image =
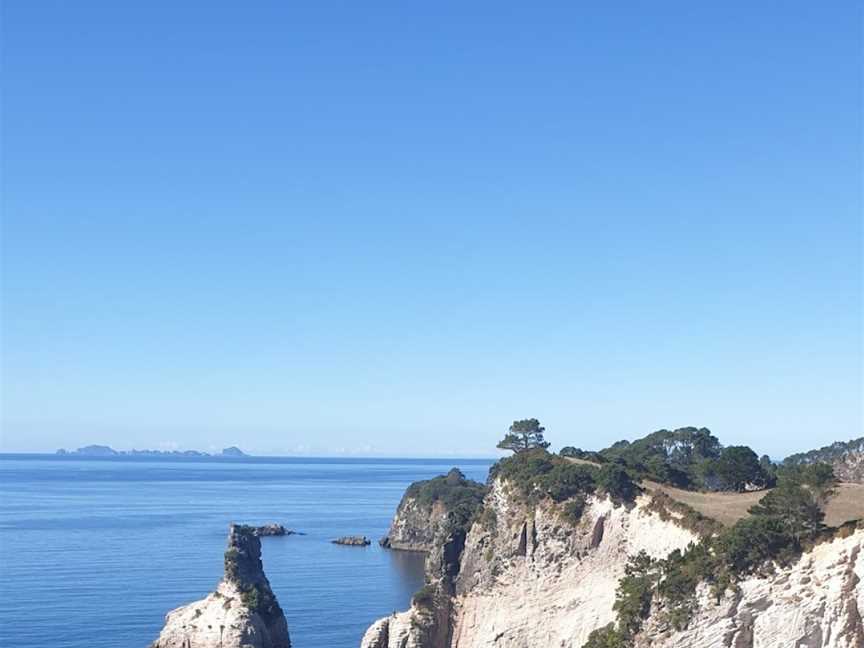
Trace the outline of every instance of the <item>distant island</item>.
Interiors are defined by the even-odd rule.
[[[88,445],[72,451],[64,449],[58,449],[55,454],[65,456],[108,457],[130,456],[141,457],[219,457],[240,458],[250,456],[234,445],[224,449],[218,454],[212,454],[200,451],[190,450],[183,451],[175,450],[168,451],[158,450],[116,450],[106,445]]]

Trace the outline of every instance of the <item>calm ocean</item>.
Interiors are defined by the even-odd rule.
[[[258,524],[276,521],[307,535],[262,539],[264,567],[288,620],[295,647],[355,648],[372,620],[407,606],[413,592],[422,585],[422,556],[382,550],[375,544],[366,548],[334,546],[328,541],[340,535],[364,534],[376,541],[384,532],[406,486],[413,481],[433,477],[457,465],[471,478],[484,481],[491,462],[482,460],[261,459],[221,461],[106,459],[90,460],[0,454],[0,646],[38,648],[49,645],[71,648],[144,648],[158,636],[166,611],[204,596],[213,589],[222,572],[222,559],[229,521]]]

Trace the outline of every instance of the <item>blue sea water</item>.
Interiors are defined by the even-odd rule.
[[[484,481],[491,462],[482,460],[263,459],[223,460],[86,459],[0,454],[0,646],[35,648],[50,645],[71,648],[144,648],[158,636],[166,611],[207,595],[220,578],[228,524],[232,521],[254,524],[277,522],[307,534],[261,539],[265,571],[286,615],[295,647],[356,648],[367,626],[377,618],[404,607],[422,583],[422,555],[384,550],[375,544],[365,548],[335,546],[329,541],[340,535],[364,534],[376,541],[384,532],[404,490],[412,481],[434,477],[457,464],[468,477]]]

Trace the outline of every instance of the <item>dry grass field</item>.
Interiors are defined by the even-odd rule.
[[[650,481],[643,481],[642,486],[650,490],[661,490],[674,499],[688,505],[692,508],[706,516],[714,519],[726,526],[730,526],[740,519],[749,515],[748,509],[760,500],[769,491],[759,491],[740,493],[688,491]]]
[[[661,490],[674,499],[686,504],[706,516],[715,519],[728,527],[749,514],[748,509],[760,500],[768,491],[758,491],[742,493],[706,492],[688,491],[646,480],[641,485],[648,490]],[[827,503],[825,522],[828,526],[837,526],[849,520],[864,519],[864,484],[850,483],[840,483],[837,488],[837,492]],[[600,467],[596,463],[580,459],[570,458],[573,463],[589,465]]]
[[[830,526],[838,526],[844,522],[851,520],[864,518],[864,484],[852,483],[842,483],[838,485],[837,492],[827,505],[825,523]]]
[[[641,485],[646,488],[662,490],[674,499],[686,504],[706,516],[715,519],[728,527],[749,514],[748,509],[762,498],[768,491],[758,491],[743,493],[712,493],[687,491],[645,480]],[[838,485],[836,494],[829,500],[825,510],[825,523],[829,526],[838,526],[846,521],[864,518],[864,484],[842,483]]]

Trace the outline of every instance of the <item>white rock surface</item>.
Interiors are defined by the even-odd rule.
[[[286,620],[264,573],[261,558],[261,542],[254,527],[231,524],[229,531],[228,544],[224,559],[225,572],[215,591],[203,599],[176,609],[166,615],[165,624],[158,638],[149,648],[292,648]]]
[[[864,607],[864,588],[860,585],[864,574],[864,530],[859,530],[849,537],[820,544],[788,568],[778,570],[769,577],[753,577],[739,583],[739,594],[728,593],[718,604],[713,600],[706,587],[699,588],[699,610],[685,631],[673,632],[662,623],[662,610],[654,610],[635,644],[639,648],[864,648],[864,627],[861,620]]]
[[[580,648],[591,631],[614,620],[613,606],[617,585],[629,557],[645,551],[653,557],[662,557],[697,540],[695,535],[646,511],[644,499],[631,509],[613,505],[609,499],[592,498],[575,530],[563,522],[555,508],[540,505],[526,531],[525,556],[517,554],[505,559],[493,581],[484,574],[474,580],[479,583],[458,597],[452,643],[453,648],[494,647],[555,647]],[[514,500],[497,488],[493,493],[499,524],[504,519],[511,528],[525,518],[525,511],[510,504]],[[463,570],[473,564],[472,555],[492,549],[496,555],[506,555],[506,547],[500,547],[501,537],[495,545],[485,545],[484,536],[473,529],[466,548]],[[472,575],[463,571],[459,581],[472,580]],[[511,532],[510,545],[521,543]]]
[[[647,510],[647,497],[639,498],[635,507],[614,506],[610,500],[591,497],[576,528],[562,521],[559,508],[544,501],[532,513],[521,503],[524,499],[496,481],[485,503],[495,512],[494,529],[475,523],[466,539],[449,620],[449,633],[429,632],[431,614],[416,608],[380,620],[367,631],[360,648],[581,648],[593,630],[615,621],[615,592],[629,557],[644,551],[658,559],[697,540],[695,535]],[[789,567],[766,577],[742,580],[738,594],[729,593],[717,604],[704,586],[698,591],[699,609],[686,630],[677,633],[664,624],[661,603],[656,606],[636,640],[636,648],[864,648],[863,610],[864,528],[847,537],[820,544]]]
[[[151,648],[224,647],[241,647],[270,648],[272,644],[266,627],[258,615],[249,611],[241,601],[241,593],[234,584],[223,580],[219,584],[216,590],[204,599],[173,610],[166,615],[165,625],[157,641],[153,643]]]

